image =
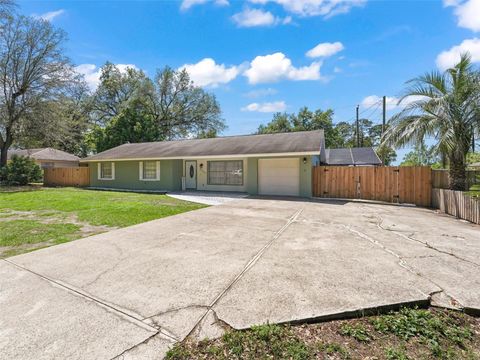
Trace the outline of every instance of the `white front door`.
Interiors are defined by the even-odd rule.
[[[196,189],[197,187],[197,171],[196,167],[197,163],[196,161],[185,161],[185,172],[186,184],[185,182],[186,189]]]
[[[276,158],[272,159],[259,159],[258,164],[258,193],[262,195],[280,195],[299,196],[300,175],[299,160],[298,158]]]

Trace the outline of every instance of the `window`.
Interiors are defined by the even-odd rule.
[[[98,179],[101,180],[114,180],[115,176],[115,164],[112,162],[100,162],[102,163],[98,163]]]
[[[160,180],[160,161],[143,161],[139,163],[139,178],[140,180],[149,181],[156,181]]]
[[[209,161],[208,164],[208,181],[207,181],[209,185],[243,185],[243,160],[237,161]]]

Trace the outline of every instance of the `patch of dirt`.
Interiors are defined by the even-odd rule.
[[[55,224],[68,223],[80,226],[80,229],[76,235],[76,239],[87,237],[106,232],[117,229],[117,227],[112,227],[104,225],[93,225],[79,220],[76,214],[50,210],[28,211],[19,211],[7,209],[2,209],[0,212],[0,222],[6,222],[16,220],[28,220],[37,221],[44,224]],[[36,250],[56,244],[56,239],[52,239],[52,240],[45,242],[30,244],[24,244],[17,246],[10,246],[0,247],[0,258],[12,256],[19,254]]]
[[[397,312],[355,319],[330,321],[316,324],[290,325],[259,325],[247,330],[231,330],[220,338],[212,340],[195,341],[190,338],[176,345],[168,352],[166,359],[173,360],[208,359],[213,360],[236,359],[296,359],[300,360],[319,359],[368,359],[373,360],[386,359],[390,360],[443,359],[480,359],[480,319],[457,311],[435,308],[426,310],[404,308]]]

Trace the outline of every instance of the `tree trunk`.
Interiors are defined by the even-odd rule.
[[[0,168],[4,167],[6,165],[7,161],[7,154],[8,148],[6,143],[4,143],[2,147],[0,149]]]
[[[462,158],[457,160],[451,160],[450,163],[449,178],[450,176],[450,189],[453,190],[466,191],[466,171],[465,162]]]

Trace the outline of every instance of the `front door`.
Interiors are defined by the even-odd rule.
[[[196,189],[197,187],[197,173],[196,166],[197,162],[195,161],[185,161],[185,165],[186,189]]]

